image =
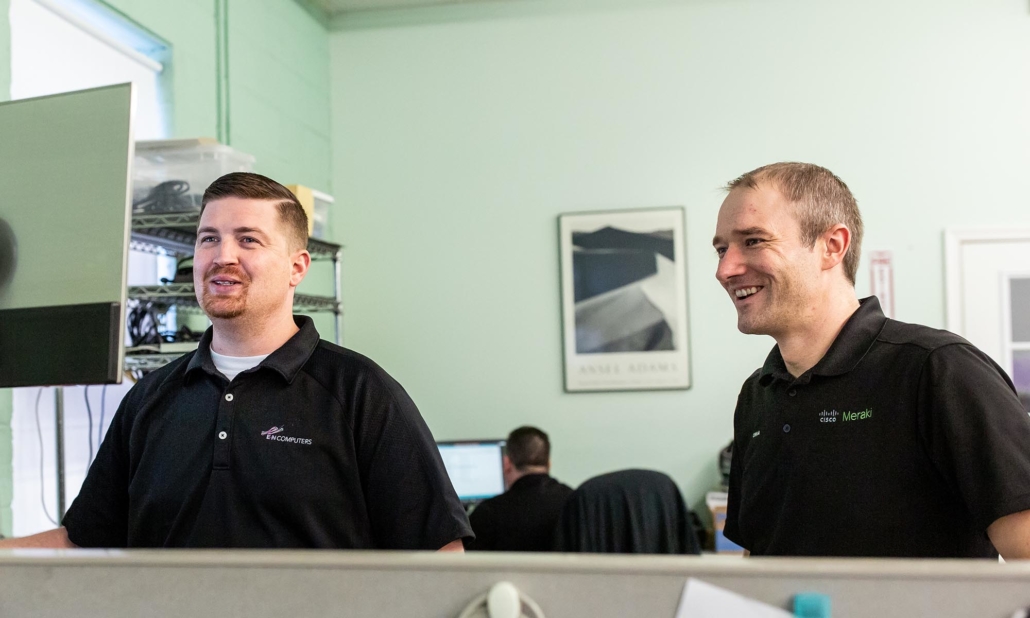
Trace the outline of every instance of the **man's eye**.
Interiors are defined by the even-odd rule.
[[[204,243],[217,240],[217,238],[213,236],[202,236],[200,240],[201,243]]]
[[[764,241],[762,239],[754,238],[750,238],[746,240],[745,241],[745,246],[754,246]]]
[[[716,255],[720,258],[724,256],[726,252],[726,248],[724,247],[716,247],[715,249]]]

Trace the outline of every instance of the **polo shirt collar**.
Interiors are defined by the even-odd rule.
[[[887,321],[875,296],[871,296],[860,300],[860,306],[847,321],[827,352],[817,364],[796,379],[790,374],[780,353],[778,345],[770,352],[760,372],[759,382],[765,387],[775,379],[802,384],[808,383],[813,375],[828,376],[842,375],[851,371],[862,359],[876,340]]]
[[[293,318],[299,329],[287,342],[266,357],[258,366],[277,371],[289,384],[293,381],[316,348],[320,339],[310,317],[301,315],[294,315]],[[200,340],[197,351],[187,366],[185,374],[188,378],[196,369],[215,376],[221,376],[214,364],[210,349],[213,332],[213,327],[209,327]]]
[[[549,473],[530,473],[523,476],[516,480],[509,489],[509,491],[516,488],[516,486],[527,489],[539,486],[545,484],[550,478]]]

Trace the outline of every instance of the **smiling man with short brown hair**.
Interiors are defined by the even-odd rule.
[[[939,557],[1029,558],[1030,550],[1030,422],[1007,375],[989,357],[955,334],[885,318],[875,297],[858,300],[854,287],[863,224],[848,186],[824,167],[801,163],[780,163],[754,170],[733,181],[720,210],[713,244],[719,259],[716,276],[734,304],[741,333],[770,335],[777,343],[761,368],[745,381],[737,402],[725,535],[755,555]]]
[[[58,530],[4,542],[5,546],[98,547],[255,547],[462,550],[462,539],[472,536],[464,510],[451,485],[431,433],[405,390],[374,362],[354,352],[321,340],[309,317],[293,315],[294,292],[308,271],[307,222],[298,202],[281,184],[258,174],[233,173],[216,180],[206,192],[196,242],[194,277],[197,299],[213,323],[195,351],[146,376],[125,397],[81,489]]]

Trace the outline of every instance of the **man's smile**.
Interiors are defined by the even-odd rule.
[[[740,303],[745,301],[749,298],[756,294],[764,288],[764,286],[742,286],[736,288],[731,291],[731,295],[734,297],[735,303]]]

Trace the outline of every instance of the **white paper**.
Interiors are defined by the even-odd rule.
[[[887,318],[894,318],[894,296],[892,251],[870,251],[869,266],[871,278],[871,294],[878,298],[883,312]]]
[[[737,618],[793,618],[793,613],[744,597],[736,593],[728,591],[694,578],[689,578],[685,586],[675,618],[724,618],[730,616]]]

